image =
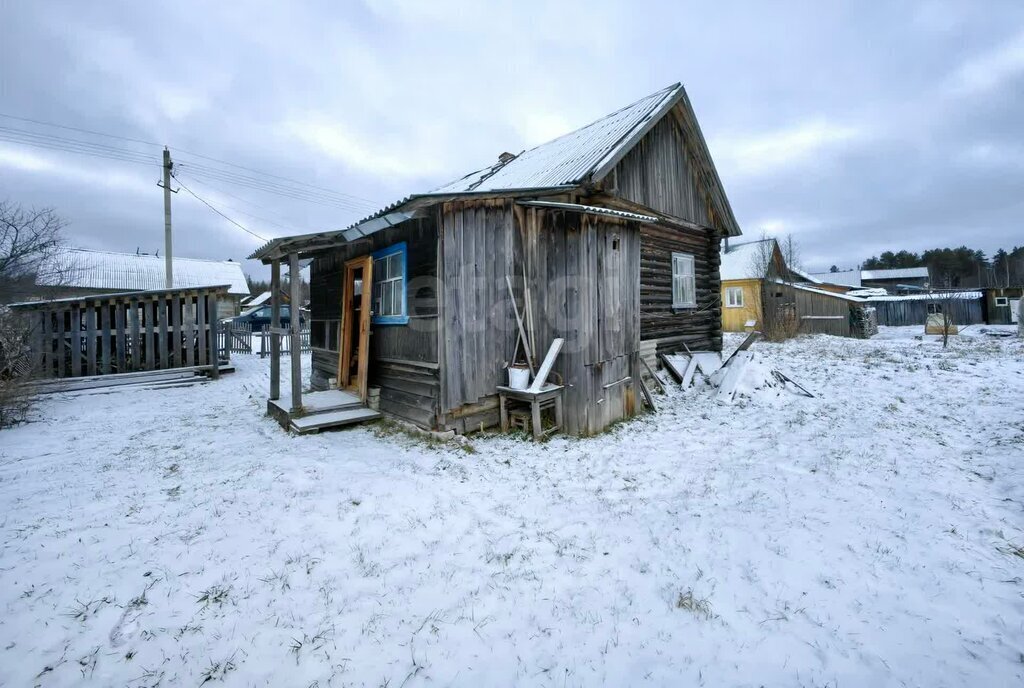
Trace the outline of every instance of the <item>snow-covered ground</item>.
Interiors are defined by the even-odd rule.
[[[1024,349],[1018,339],[959,336],[945,352],[934,338],[914,339],[919,330],[885,328],[874,341],[819,337],[755,346],[762,363],[783,369],[818,395],[812,399],[769,390],[731,405],[715,404],[707,387],[659,398],[661,410],[589,440],[556,438],[541,445],[501,436],[473,437],[467,447],[419,440],[380,426],[292,438],[263,416],[267,361],[240,357],[236,374],[199,387],[48,398],[38,405],[35,422],[0,434],[0,685],[92,685],[495,686],[689,685],[796,686],[1020,686],[1024,679]]]

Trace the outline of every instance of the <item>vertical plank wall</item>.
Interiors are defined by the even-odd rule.
[[[523,271],[531,296],[537,358],[541,358],[555,336],[567,339],[553,370],[555,378],[564,381],[566,432],[588,435],[635,411],[639,360],[639,232],[634,224],[567,211],[515,206],[511,200],[445,204],[442,215],[442,234],[444,269],[444,405],[451,427],[493,424],[496,386],[506,382],[505,368],[513,354],[517,330],[505,278],[512,277],[518,307],[524,308]]]
[[[139,292],[43,302],[15,306],[35,323],[36,333],[34,346],[37,352],[37,376],[51,378],[103,375],[148,370],[212,365],[218,351],[216,321],[217,293],[206,290],[183,290],[172,292]]]

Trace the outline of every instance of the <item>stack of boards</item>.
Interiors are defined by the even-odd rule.
[[[206,382],[208,378],[202,369],[192,368],[174,368],[165,370],[143,371],[114,374],[56,379],[35,380],[27,383],[26,388],[30,393],[43,394],[72,392],[95,393],[106,393],[122,389],[150,389],[185,386]],[[234,369],[222,365],[219,372],[229,372]]]

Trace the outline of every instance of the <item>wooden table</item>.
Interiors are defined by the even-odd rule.
[[[563,415],[562,392],[565,386],[548,383],[544,385],[540,391],[534,392],[502,386],[498,386],[500,417],[501,430],[506,433],[509,429],[508,400],[523,402],[529,404],[531,409],[531,422],[534,440],[541,439],[544,435],[560,430],[563,425]],[[541,409],[554,405],[555,425],[546,431],[543,430],[541,422]]]

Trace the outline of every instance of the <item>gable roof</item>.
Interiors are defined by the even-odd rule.
[[[41,286],[49,286],[116,291],[143,291],[165,289],[165,259],[161,256],[104,251],[66,247],[57,251],[51,259],[53,268],[41,271],[43,275],[37,283]],[[241,264],[237,262],[173,257],[173,281],[176,288],[228,285],[228,293],[232,295],[249,295],[250,291]]]
[[[634,142],[634,134],[658,119],[675,103],[682,88],[680,84],[675,84],[643,98],[583,127],[521,153],[507,162],[485,167],[439,187],[430,193],[499,192],[518,189],[572,187],[580,184],[621,150],[630,148]]]
[[[759,274],[759,270],[755,260],[763,244],[769,242],[773,245],[771,250],[775,252],[776,246],[775,239],[768,238],[730,246],[728,250],[721,253],[720,278],[723,281],[766,278],[766,274]]]
[[[601,181],[628,152],[664,117],[678,106],[681,112],[685,138],[692,143],[697,170],[708,189],[718,223],[732,237],[742,233],[736,220],[685,90],[680,82],[660,90],[574,131],[511,157],[504,156],[496,164],[479,169],[425,193],[414,194],[383,208],[342,230],[273,239],[251,255],[250,259],[265,259],[281,254],[284,247],[313,242],[320,246],[331,241],[342,243],[370,234],[408,219],[407,210],[450,198],[472,195],[502,195],[527,192],[555,192]]]
[[[818,280],[822,283],[844,286],[855,287],[861,287],[861,270],[843,270],[845,271],[830,272],[810,273],[812,277]]]
[[[864,280],[914,279],[929,278],[928,267],[885,269],[871,270],[848,270],[833,272],[810,273],[820,282],[842,286],[861,287]]]

